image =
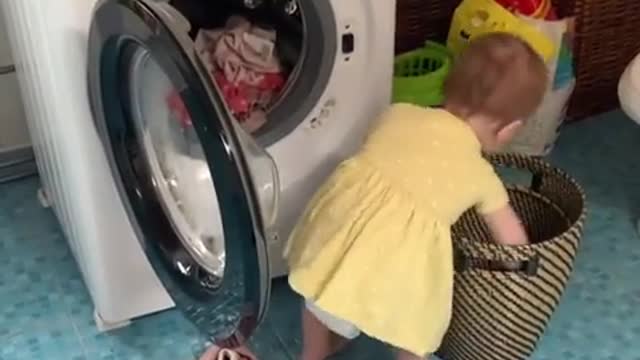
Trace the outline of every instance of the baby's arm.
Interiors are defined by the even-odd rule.
[[[509,203],[509,198],[505,187],[501,180],[494,171],[488,164],[479,179],[478,189],[481,189],[480,200],[477,206],[487,225],[495,242],[504,245],[523,245],[528,244],[528,240],[526,232],[518,216]]]
[[[497,243],[505,245],[525,245],[529,243],[527,235],[523,226],[518,216],[510,205],[507,205],[497,210],[483,215],[484,219],[489,227],[492,237]]]

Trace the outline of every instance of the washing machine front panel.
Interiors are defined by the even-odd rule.
[[[245,340],[265,315],[270,289],[270,278],[266,245],[267,239],[275,235],[276,210],[278,205],[278,175],[271,157],[231,119],[216,88],[211,82],[188,37],[189,24],[167,4],[144,0],[101,0],[96,6],[90,32],[89,53],[89,90],[96,126],[100,134],[123,200],[151,264],[179,308],[208,336],[217,339],[225,346],[233,346]]]
[[[294,4],[300,19],[300,27],[292,29],[292,33],[300,33],[302,41],[298,63],[289,76],[288,85],[277,101],[269,110],[267,125],[259,130],[255,135],[261,145],[266,147],[274,144],[290,134],[310,117],[326,90],[334,69],[338,51],[336,15],[330,0],[310,0],[294,2],[280,2],[287,4]]]

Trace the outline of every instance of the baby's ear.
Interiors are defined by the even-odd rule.
[[[523,127],[524,123],[522,120],[516,120],[504,126],[498,131],[497,136],[498,143],[502,145],[509,143],[516,135],[521,128]]]

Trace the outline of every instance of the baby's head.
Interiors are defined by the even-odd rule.
[[[444,86],[445,108],[452,113],[468,122],[475,132],[485,151],[495,151],[510,141],[522,126],[526,118],[532,115],[541,102],[547,87],[548,76],[546,67],[543,60],[527,43],[512,35],[504,33],[493,33],[474,39],[456,60]]]

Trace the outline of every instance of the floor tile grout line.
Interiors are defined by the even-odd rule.
[[[78,341],[82,349],[82,352],[85,358],[89,359],[90,357],[90,352],[88,347],[80,333],[79,329],[77,325],[70,315],[71,314],[67,313],[67,317],[70,322],[75,334]]]
[[[277,340],[280,346],[283,350],[289,360],[294,360],[295,358],[294,354],[291,353],[290,350],[282,338],[280,332],[275,329],[273,325],[269,321],[268,325],[272,333],[274,333]]]
[[[0,339],[4,340],[11,339],[27,334],[32,331],[53,330],[62,325],[68,325],[66,307],[63,300],[60,299],[61,308],[62,314],[55,313],[52,317],[51,312],[48,314],[46,319],[29,318],[28,321],[21,321],[19,328],[13,327],[4,335]],[[53,280],[55,283],[53,289],[58,295],[62,293],[57,280]]]
[[[71,306],[67,300],[68,299],[63,298],[63,305],[65,313],[65,316],[72,327],[76,337],[82,349],[82,352],[85,358],[89,359],[90,355],[89,349],[82,336],[79,329],[77,324],[72,315]],[[57,277],[56,286],[60,294],[64,294],[64,290],[62,282],[63,280]],[[69,246],[66,243],[65,246]],[[67,250],[70,251],[70,249]]]

